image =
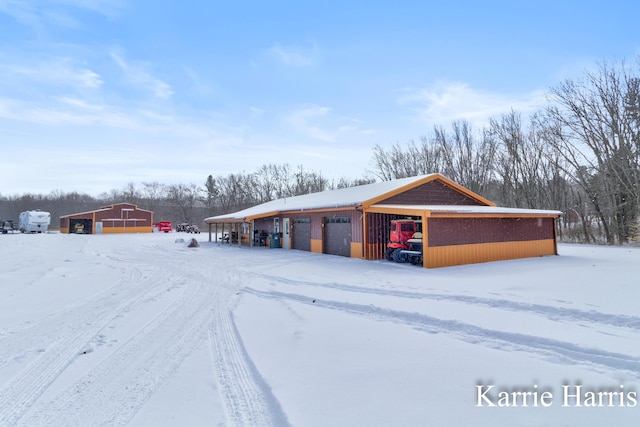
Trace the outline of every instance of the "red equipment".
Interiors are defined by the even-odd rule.
[[[167,233],[172,231],[172,225],[171,221],[161,221],[153,225],[155,226],[153,227],[157,228],[158,232],[163,232]]]
[[[410,262],[414,264],[422,263],[422,233],[421,235],[422,226],[421,221],[406,219],[400,220],[392,220],[390,227],[390,236],[385,256],[387,260],[401,263]]]

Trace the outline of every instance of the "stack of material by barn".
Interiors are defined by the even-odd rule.
[[[121,203],[99,208],[93,211],[71,214],[60,217],[60,233],[96,234],[125,233],[144,233],[153,231],[153,212],[138,208],[136,205],[127,203]]]
[[[275,200],[234,213],[206,218],[205,222],[209,225],[209,241],[214,229],[216,242],[221,228],[223,235],[241,236],[237,244],[255,245],[264,243],[258,236],[271,235],[280,236],[282,249],[295,249],[374,260],[384,258],[392,220],[408,218],[422,221],[423,249],[423,267],[436,267],[557,254],[556,237],[556,221],[562,212],[551,210],[522,209],[498,207],[492,202],[439,174],[407,178]]]

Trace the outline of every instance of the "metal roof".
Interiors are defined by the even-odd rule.
[[[492,202],[439,174],[432,174],[381,182],[352,187],[285,198],[275,200],[232,213],[210,217],[203,220],[207,223],[244,221],[274,215],[283,212],[326,209],[366,207],[397,194],[431,181],[437,180],[451,187],[486,206],[496,206]]]

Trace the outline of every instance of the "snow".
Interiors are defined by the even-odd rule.
[[[491,206],[463,205],[398,205],[376,204],[370,208],[402,210],[403,209],[428,211],[442,213],[490,214],[513,214],[527,216],[527,215],[540,216],[560,216],[563,212],[555,210],[529,209]]]
[[[640,382],[639,248],[559,245],[560,255],[436,269],[378,261],[369,261],[280,249],[250,248],[208,243],[203,235],[196,249],[176,241],[177,233],[114,235],[69,235],[64,234],[0,235],[0,426],[130,425],[135,426],[426,426],[488,426],[637,425],[640,408],[636,401]],[[492,386],[490,400],[502,391],[538,392],[539,404],[491,407],[478,398],[478,388]],[[563,407],[563,386],[603,395],[605,402],[588,408],[584,398],[578,408],[574,397]],[[541,404],[543,391],[553,396],[548,406]]]

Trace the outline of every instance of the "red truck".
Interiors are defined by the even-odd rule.
[[[172,225],[171,221],[161,221],[156,223],[152,226],[159,232],[163,232],[167,233],[172,231]]]

